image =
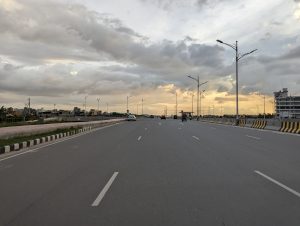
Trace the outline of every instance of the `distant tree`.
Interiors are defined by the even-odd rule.
[[[4,121],[6,118],[7,110],[3,105],[0,109],[0,121]]]

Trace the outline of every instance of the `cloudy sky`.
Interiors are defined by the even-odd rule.
[[[210,81],[202,87],[205,91],[202,101],[202,113],[234,113],[235,74],[234,59],[234,51],[228,47],[219,44],[214,40],[219,39],[232,44],[238,39],[241,54],[254,49],[258,51],[240,61],[240,113],[255,113],[263,111],[263,100],[262,95],[266,95],[267,113],[272,111],[272,93],[286,87],[291,95],[300,95],[300,0],[125,0],[0,0],[0,105],[19,107],[23,107],[27,98],[31,97],[33,107],[38,108],[52,109],[54,103],[58,108],[71,109],[75,106],[82,107],[86,95],[88,108],[97,108],[97,98],[100,98],[100,108],[105,111],[107,102],[110,111],[126,112],[126,96],[132,96],[129,100],[131,112],[141,111],[141,100],[144,99],[144,113],[161,114],[167,105],[169,114],[174,114],[175,104],[175,93],[178,94],[178,110],[191,110],[192,95],[196,90],[196,83],[186,75],[200,76],[200,81]]]

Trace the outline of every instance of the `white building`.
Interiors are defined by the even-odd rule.
[[[300,118],[300,96],[288,96],[288,90],[287,88],[283,88],[282,91],[274,92],[275,110],[277,117],[284,118]]]

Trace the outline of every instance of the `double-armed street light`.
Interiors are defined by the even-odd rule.
[[[238,48],[238,42],[237,40],[235,44],[229,44],[224,42],[220,40],[215,40],[220,43],[228,46],[235,50],[236,54],[235,60],[236,62],[236,125],[240,124],[239,123],[239,115],[238,98],[238,61],[244,57],[248,55],[253,53],[254,52],[258,50],[256,49],[255,49],[249,52],[242,54],[239,53]]]
[[[197,82],[197,120],[199,120],[199,100],[200,86],[201,86],[207,83],[208,81],[201,83],[200,84],[199,77],[198,75],[197,78],[191,77],[193,76],[187,76]]]

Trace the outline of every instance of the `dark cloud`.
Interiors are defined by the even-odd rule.
[[[95,95],[117,95],[131,92],[142,93],[148,90],[152,90],[161,85],[173,83],[179,88],[189,90],[194,89],[194,82],[187,79],[187,75],[199,75],[202,81],[209,81],[209,88],[218,92],[234,93],[234,83],[229,75],[234,74],[234,64],[224,65],[224,48],[217,45],[209,45],[200,43],[194,38],[187,36],[182,40],[176,42],[168,40],[154,43],[144,43],[147,38],[126,26],[118,19],[92,11],[81,5],[60,3],[49,1],[22,0],[18,2],[22,7],[14,11],[8,11],[0,7],[0,28],[2,32],[0,39],[0,53],[12,62],[8,63],[1,58],[0,65],[0,87],[2,91],[13,92],[21,95],[52,96],[64,97],[70,95],[86,94]],[[297,78],[298,74],[297,67],[300,54],[300,46],[279,57],[262,56],[258,58],[251,57],[242,60],[240,64],[240,91],[245,94],[261,90],[272,93],[274,87],[279,88],[279,80],[285,77]],[[182,1],[161,1],[156,2],[170,8],[172,4],[183,4]],[[104,66],[99,66],[98,62],[114,62],[116,65]],[[212,4],[207,1],[192,1],[193,4]],[[76,71],[76,75],[71,75],[71,71]]]

